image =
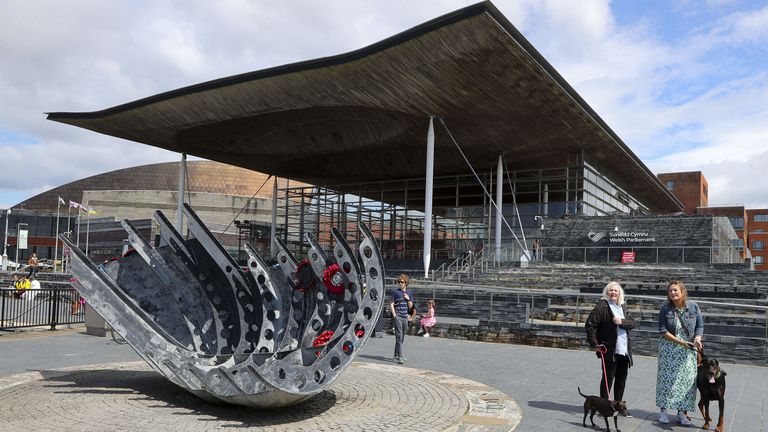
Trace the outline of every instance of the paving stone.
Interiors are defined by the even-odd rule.
[[[393,366],[356,363],[326,390],[308,401],[295,406],[272,410],[262,410],[230,405],[214,405],[201,400],[152,371],[143,361],[84,367],[74,369],[28,373],[6,377],[0,382],[0,422],[3,431],[178,431],[191,432],[230,428],[283,431],[364,430],[383,431],[397,429],[428,431],[459,430],[510,431],[521,421],[521,411],[516,402],[496,389],[473,381],[441,373]]]

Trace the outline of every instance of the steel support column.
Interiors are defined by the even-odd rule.
[[[432,217],[433,180],[434,172],[434,136],[433,117],[430,117],[427,139],[426,169],[425,188],[425,203],[423,251],[424,272],[425,278],[428,278],[429,269],[431,257]]]
[[[272,196],[271,222],[270,235],[270,256],[274,258],[277,256],[277,246],[275,240],[276,236],[277,214],[277,206],[278,184],[278,178],[274,177]]]
[[[499,260],[500,262],[502,229],[503,189],[503,171],[502,156],[500,155],[497,163],[496,184],[496,202],[495,225],[495,260],[498,264]]]
[[[184,192],[186,188],[186,154],[182,152],[182,156],[180,164],[179,177],[179,182],[177,210],[177,228],[178,232],[183,234],[183,214]]]

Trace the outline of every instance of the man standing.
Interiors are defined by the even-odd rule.
[[[34,254],[34,251],[28,260],[29,270],[28,278],[35,276],[37,272],[37,268],[39,261],[35,252]]]
[[[409,278],[406,274],[401,274],[397,279],[398,288],[393,292],[393,300],[390,304],[390,311],[395,320],[395,344],[393,360],[399,364],[402,364],[406,362],[403,352],[402,346],[404,342],[404,338],[408,328],[408,311],[412,308],[413,304],[411,294],[408,290]]]

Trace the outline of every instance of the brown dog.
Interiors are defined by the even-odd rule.
[[[709,414],[709,405],[710,401],[718,401],[719,407],[719,412],[718,423],[716,429],[717,432],[722,432],[723,428],[724,410],[724,397],[726,386],[725,380],[726,372],[721,370],[719,366],[719,362],[713,358],[707,357],[702,354],[701,363],[698,367],[696,384],[700,394],[700,399],[698,406],[701,412],[705,422],[702,428],[706,430],[710,427],[711,418]]]
[[[606,425],[606,430],[610,432],[608,420],[609,417],[613,417],[614,421],[615,431],[620,432],[617,425],[617,418],[619,414],[626,417],[628,413],[627,407],[625,401],[613,401],[596,396],[588,396],[581,393],[580,388],[577,387],[579,394],[585,398],[584,407],[583,427],[587,427],[585,422],[588,412],[590,415],[590,420],[593,427],[597,427],[593,420],[595,413],[598,412],[604,417]]]

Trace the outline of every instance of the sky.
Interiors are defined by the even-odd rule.
[[[457,0],[315,0],[163,0],[0,0],[0,208],[6,208],[51,188],[92,175],[142,164],[180,160],[181,155],[46,120],[45,112],[99,110],[188,85],[255,70],[352,51],[474,2]],[[715,0],[516,0],[493,2],[654,173],[702,170],[709,183],[709,205],[744,205],[748,208],[768,208],[768,39],[768,1]]]

